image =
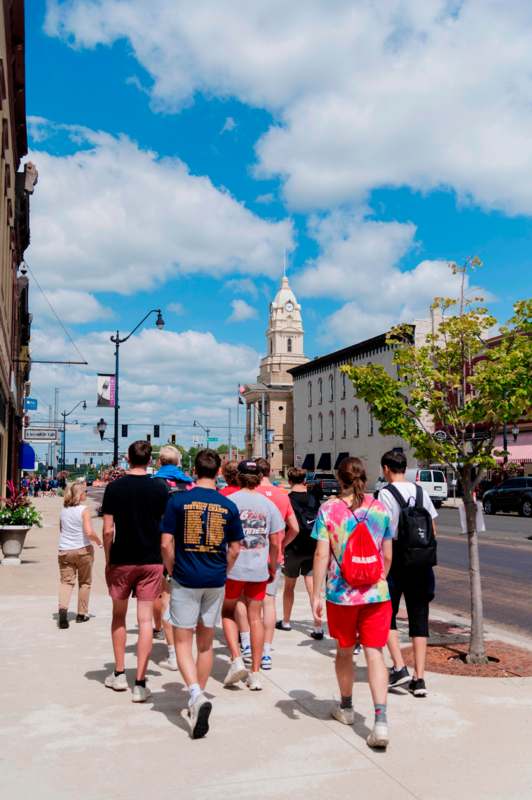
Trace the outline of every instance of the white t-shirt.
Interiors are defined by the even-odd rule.
[[[78,506],[66,507],[61,511],[60,523],[59,551],[64,551],[82,548],[91,545],[90,541],[83,531],[83,521],[82,516],[87,507],[83,504]]]
[[[269,576],[268,568],[269,550],[269,536],[285,530],[285,524],[281,515],[275,504],[257,491],[251,491],[241,490],[231,495],[230,500],[235,503],[239,511],[245,538],[242,543],[242,548],[228,577],[235,580],[250,582],[258,582],[267,580]]]
[[[385,506],[389,510],[391,519],[391,529],[393,534],[393,538],[397,540],[397,530],[398,526],[400,509],[396,500],[389,491],[384,488],[379,491],[378,498]],[[398,490],[406,501],[412,500],[412,505],[414,504],[416,495],[416,484],[409,481],[398,481],[393,483],[394,488]],[[429,496],[426,491],[422,488],[423,498],[423,506],[430,514],[432,519],[436,518],[438,514]]]

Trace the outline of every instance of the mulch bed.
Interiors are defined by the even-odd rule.
[[[445,674],[478,677],[506,678],[511,677],[532,677],[532,651],[498,641],[486,641],[486,649],[488,657],[492,659],[487,665],[475,665],[466,663],[463,659],[468,651],[467,645],[450,643],[445,645],[437,644],[433,645],[429,643],[426,667],[428,671]],[[403,655],[408,666],[413,666],[413,660],[412,647],[403,648]],[[435,626],[431,622],[431,630]]]

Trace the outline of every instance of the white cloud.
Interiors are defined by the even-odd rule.
[[[182,303],[178,302],[170,302],[166,307],[169,312],[178,315],[182,315],[185,313],[185,309]]]
[[[237,126],[235,119],[231,116],[227,116],[221,129],[219,134],[223,134],[228,132],[232,132]]]
[[[231,301],[232,312],[228,319],[229,322],[242,322],[257,317],[257,310],[243,299],[235,299]]]
[[[46,292],[46,296],[60,318],[67,324],[81,324],[106,318],[112,315],[112,310],[103,306],[91,293],[67,289],[58,289]],[[56,319],[46,299],[36,286],[32,285],[30,297],[32,314],[42,317]]]
[[[39,190],[32,199],[32,244],[27,258],[46,288],[59,289],[67,281],[73,289],[93,291],[104,285],[106,290],[127,294],[158,285],[177,273],[207,273],[217,277],[230,273],[269,274],[276,264],[280,271],[284,247],[292,248],[292,227],[289,221],[271,222],[254,215],[228,193],[215,188],[208,178],[191,175],[185,164],[177,159],[159,158],[155,153],[144,150],[125,136],[117,137],[76,127],[48,126],[51,134],[58,129],[70,135],[80,146],[72,155],[56,156],[42,150],[31,153],[40,173]],[[46,130],[46,123],[39,119],[35,127],[42,141]]]
[[[524,2],[505,3],[494,0],[390,0],[386,3],[347,3],[337,0],[287,4],[282,0],[256,0],[252,3],[232,0],[183,0],[178,5],[172,0],[131,0],[127,4],[120,0],[49,0],[45,30],[81,48],[128,38],[136,57],[153,79],[151,94],[154,108],[176,110],[191,102],[195,92],[238,98],[247,104],[272,110],[278,121],[258,143],[258,175],[282,176],[288,201],[296,208],[324,208],[363,198],[375,187],[409,186],[422,191],[451,186],[462,198],[510,213],[532,213],[531,155],[532,121],[531,47],[532,5]]]
[[[257,298],[259,293],[256,285],[250,278],[243,278],[241,279],[231,279],[225,283],[226,288],[235,293],[239,293],[246,294],[253,298]]]
[[[262,194],[257,196],[256,198],[256,202],[262,204],[267,205],[272,203],[275,199],[275,197],[273,193],[265,193],[267,194]]]

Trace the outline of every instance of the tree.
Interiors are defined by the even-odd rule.
[[[467,275],[481,265],[477,258],[470,258],[461,266],[450,264],[452,272],[462,278],[459,299],[436,297],[432,305],[433,329],[420,346],[414,346],[412,325],[400,325],[389,331],[388,342],[393,348],[397,377],[391,376],[382,365],[346,366],[342,369],[352,381],[356,395],[368,403],[382,433],[399,436],[411,445],[417,458],[422,462],[445,464],[459,475],[462,485],[467,527],[470,586],[471,632],[468,659],[469,663],[485,663],[487,659],[484,642],[483,611],[474,492],[486,469],[497,465],[493,452],[495,439],[502,426],[516,421],[532,408],[532,299],[515,302],[513,316],[495,338],[489,336],[497,322],[481,304],[482,298],[465,298]]]

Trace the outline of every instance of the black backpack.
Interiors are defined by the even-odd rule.
[[[387,484],[383,489],[389,491],[399,505],[399,516],[396,547],[394,549],[404,567],[429,567],[437,565],[437,543],[434,533],[431,515],[423,506],[423,490],[419,485],[415,484],[416,494],[415,501],[413,505],[403,497],[400,491],[391,484]]]
[[[309,492],[306,494],[293,492],[289,495],[299,526],[299,532],[295,539],[288,545],[288,549],[290,549],[301,554],[313,554],[316,546],[316,541],[310,537],[311,535],[319,508],[320,504],[315,495]],[[298,493],[307,498],[307,503],[299,503],[296,498]]]

